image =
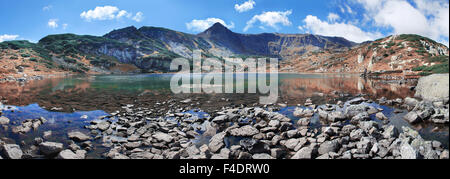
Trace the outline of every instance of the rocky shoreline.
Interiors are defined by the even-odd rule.
[[[171,111],[167,112],[164,116],[156,117],[151,116],[153,110],[132,105],[123,106],[121,110],[91,122],[85,128],[90,129],[90,134],[77,131],[69,132],[67,145],[51,141],[47,141],[40,137],[36,138],[33,145],[22,151],[21,146],[0,141],[3,157],[8,159],[33,158],[84,159],[88,151],[94,150],[93,141],[98,140],[108,149],[100,158],[117,159],[448,159],[449,152],[437,141],[425,141],[416,130],[405,127],[400,130],[392,125],[387,125],[389,119],[383,114],[381,110],[368,105],[371,101],[360,97],[344,102],[338,102],[338,104],[315,105],[309,100],[301,107],[296,108],[293,114],[300,119],[296,122],[289,118],[277,112],[282,104],[275,105],[247,107],[243,105],[236,107],[227,107],[205,116],[194,115],[187,111],[192,111],[190,107],[181,107],[180,104],[190,104],[189,99],[181,101],[169,100],[165,102],[173,106]],[[447,126],[449,121],[448,110],[448,100],[440,103],[432,103],[411,98],[388,100],[381,98],[378,103],[394,105],[409,109],[409,113],[403,119],[412,123],[428,121]],[[42,119],[26,121],[20,125],[15,127],[13,131],[24,134],[33,128],[37,128],[47,120]],[[315,115],[319,115],[320,120],[327,124],[319,128],[310,127],[311,118]],[[370,115],[375,115],[377,119],[384,121],[380,124],[370,119]],[[9,121],[2,116],[0,125],[8,125]],[[205,138],[205,142],[199,142],[198,138]],[[198,109],[193,112],[202,112]]]
[[[408,127],[398,128],[390,123],[391,119],[380,109],[370,104],[376,104],[395,107],[393,113],[407,111],[402,119],[411,124],[431,123],[448,129],[449,121],[449,102],[448,91],[436,90],[448,86],[448,74],[420,79],[416,89],[416,96],[424,100],[409,97],[393,99],[380,98],[373,101],[359,96],[346,101],[339,101],[335,104],[315,104],[311,99],[307,99],[304,104],[298,104],[292,113],[294,118],[281,114],[280,110],[287,107],[287,104],[275,104],[262,106],[258,104],[248,105],[241,104],[218,107],[214,110],[208,109],[208,114],[198,108],[199,103],[191,99],[178,100],[172,99],[145,105],[138,103],[125,105],[119,110],[91,121],[82,129],[70,131],[65,134],[66,141],[57,141],[47,137],[52,135],[52,131],[46,131],[42,137],[36,137],[31,143],[23,141],[18,144],[7,138],[0,138],[0,157],[8,159],[35,159],[39,158],[56,159],[85,159],[90,151],[100,154],[93,158],[116,159],[449,159],[448,147],[437,141],[427,141],[415,130]],[[32,130],[38,129],[42,125],[48,121],[40,116],[35,119],[25,120],[20,123],[12,122],[0,113],[0,126],[18,134],[27,135]],[[312,124],[317,119],[321,122],[319,126]],[[80,118],[88,119],[88,115]],[[428,84],[433,81],[433,85]]]

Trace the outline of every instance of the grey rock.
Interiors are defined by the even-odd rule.
[[[388,119],[382,112],[378,112],[377,114],[376,112],[376,118],[380,120],[387,120]]]
[[[225,146],[224,139],[226,135],[226,134],[224,131],[213,136],[210,140],[208,146],[209,150],[213,153],[215,153],[217,152]]]
[[[159,132],[158,132],[154,134],[153,137],[154,138],[159,141],[169,143],[173,141],[175,139],[170,135],[165,133]]]
[[[102,121],[96,125],[98,129],[102,131],[106,131],[108,128],[109,130],[110,124],[108,121]]]
[[[414,124],[422,121],[422,120],[415,111],[411,111],[413,112],[410,112],[403,117],[403,119],[412,124]]]
[[[1,116],[0,119],[0,125],[5,125],[9,124],[10,121],[11,120],[3,116]]]
[[[212,122],[222,124],[220,123],[224,123],[228,121],[228,116],[226,115],[222,115],[215,117],[212,121]]]
[[[64,150],[60,152],[59,153],[57,157],[57,159],[84,159],[84,154],[83,156],[80,152],[78,155],[70,150]]]
[[[260,153],[262,154],[254,154],[252,157],[252,158],[257,160],[262,159],[274,159],[271,155],[264,153]]]
[[[6,144],[1,148],[3,148],[3,152],[4,156],[8,159],[21,159],[23,155],[23,151],[21,149],[19,145],[13,144]]]
[[[449,97],[449,75],[448,73],[446,74],[434,74],[429,76],[423,77],[420,78],[417,85],[415,89],[416,89],[415,97],[421,98],[428,101],[439,101]]]
[[[338,151],[339,147],[339,144],[337,140],[332,140],[334,141],[327,141],[321,144],[318,150],[319,155],[321,155],[326,154],[330,152],[334,152]]]
[[[230,134],[231,136],[246,137],[251,137],[259,133],[258,129],[255,128],[251,126],[248,125],[230,130]]]
[[[391,125],[387,127],[383,133],[383,137],[387,139],[392,138],[397,138],[399,134],[397,127],[396,129],[395,126]]]
[[[74,132],[69,132],[68,135],[69,138],[75,141],[81,142],[86,141],[91,139],[91,137],[81,132],[76,131]]]
[[[410,145],[406,143],[403,143],[400,147],[400,154],[402,159],[418,159],[419,155],[419,152]]]
[[[304,147],[300,149],[300,150],[296,152],[294,156],[291,157],[291,159],[313,159],[313,158],[317,153],[317,148],[312,146],[308,146],[310,147]]]
[[[59,152],[63,150],[63,145],[62,143],[48,142],[44,142],[39,145],[39,149],[41,153],[47,156],[50,156],[58,154]]]

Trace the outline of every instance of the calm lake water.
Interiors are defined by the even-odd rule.
[[[5,105],[0,105],[0,111],[12,121],[9,128],[0,127],[0,138],[6,137],[20,144],[22,140],[29,144],[36,137],[42,137],[44,131],[53,131],[52,136],[47,140],[63,142],[67,139],[66,133],[73,130],[89,132],[83,128],[90,121],[113,112],[128,104],[139,104],[143,106],[148,106],[171,99],[177,100],[194,99],[193,107],[206,111],[202,115],[225,106],[245,104],[249,105],[259,102],[259,94],[173,94],[170,89],[171,74],[150,74],[146,75],[104,75],[98,76],[57,78],[21,83],[12,82],[0,83],[0,100]],[[288,74],[279,74],[278,90],[279,96],[277,103],[287,104],[286,108],[281,108],[279,112],[293,119],[298,120],[292,114],[296,106],[304,104],[306,99],[311,98],[314,104],[320,105],[328,103],[334,104],[339,100],[343,101],[362,94],[367,98],[375,100],[384,96],[389,99],[401,98],[414,96],[414,91],[409,90],[414,83],[404,83],[394,82],[388,83],[384,81],[363,79],[356,75]],[[390,123],[401,129],[401,126],[408,126],[419,131],[426,140],[440,140],[448,149],[449,135],[448,126],[437,126],[430,124],[423,124],[412,126],[401,118],[408,112],[404,110],[400,113],[394,113],[394,108],[371,103],[370,105],[384,109],[383,113],[391,119]],[[17,125],[25,119],[33,119],[43,117],[49,120],[36,131],[32,131],[26,135],[12,134],[10,126]],[[311,127],[319,127],[324,123],[314,116],[312,122]],[[244,76],[244,87],[248,86],[247,76]],[[96,148],[97,152],[105,150],[98,144]],[[80,119],[84,115],[88,115],[88,119]],[[56,111],[49,109],[53,108],[60,108]],[[372,120],[376,120],[373,115]]]

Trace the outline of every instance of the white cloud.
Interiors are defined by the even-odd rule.
[[[186,23],[187,29],[192,31],[199,32],[203,31],[207,29],[216,23],[220,23],[226,27],[231,29],[234,28],[234,24],[232,21],[230,24],[226,24],[222,19],[216,18],[208,18],[204,20],[199,20],[195,19],[188,23]]]
[[[42,10],[44,11],[48,11],[54,7],[51,5],[47,5],[49,6],[44,6]]]
[[[356,13],[354,12],[353,11],[349,5],[345,4],[346,8],[348,13],[352,14]]]
[[[366,32],[361,29],[353,24],[343,23],[335,23],[337,22],[330,23],[320,20],[315,16],[309,15],[303,20],[305,24],[303,27],[299,27],[300,30],[306,29],[307,30],[314,34],[322,35],[327,36],[332,36],[343,37],[351,41],[358,42],[358,43],[379,38],[383,36],[380,32]]]
[[[256,4],[256,2],[252,0],[249,0],[240,5],[239,4],[235,4],[235,10],[239,12],[240,13],[248,11],[252,9],[253,9]]]
[[[248,21],[246,26],[243,31],[246,31],[251,28],[252,28],[255,23],[260,22],[262,25],[271,27],[277,30],[279,30],[278,24],[280,24],[284,26],[289,26],[292,24],[289,20],[288,15],[292,14],[292,10],[287,10],[289,11],[281,12],[282,11],[274,12],[276,11],[265,12],[259,15],[255,15],[252,19]]]
[[[436,0],[414,0],[414,4],[413,4],[406,0],[381,0],[377,1],[369,0],[355,0],[355,2],[360,4],[366,11],[364,16],[367,21],[371,21],[377,27],[392,29],[392,33],[399,34],[417,34],[431,38],[437,41],[448,42],[449,34],[449,5],[448,1]]]
[[[0,35],[0,42],[14,40],[18,38],[20,36],[18,35],[13,35],[3,34],[5,35]]]
[[[143,20],[143,15],[145,15],[141,12],[136,13],[133,17],[132,13],[128,12],[125,10],[121,10],[118,8],[114,6],[97,6],[96,8],[92,10],[84,11],[79,16],[89,22],[95,20],[109,20],[120,19],[123,17],[125,17],[135,21],[139,22]]]
[[[51,19],[48,21],[48,25],[47,23],[48,27],[49,27],[54,29],[58,27],[58,22],[57,24],[58,20],[59,19]]]
[[[132,19],[137,22],[141,22],[142,21],[144,17],[143,18],[143,13],[141,12],[140,12],[136,13],[136,14]]]
[[[328,18],[327,16],[328,20],[328,21],[333,22],[334,22],[339,19],[340,19],[340,16],[334,13],[329,13]]]
[[[66,23],[62,25],[63,30],[67,29],[68,25],[67,23]]]

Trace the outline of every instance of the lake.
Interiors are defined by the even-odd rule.
[[[109,75],[87,76],[74,76],[63,78],[52,78],[21,83],[13,82],[0,83],[0,98],[3,105],[0,104],[2,115],[10,119],[12,125],[19,125],[22,120],[44,117],[49,121],[43,124],[38,130],[32,131],[25,135],[11,133],[11,127],[1,127],[0,132],[0,137],[7,138],[19,144],[23,141],[27,144],[32,143],[35,137],[41,137],[45,131],[52,131],[52,135],[46,140],[62,142],[66,141],[68,132],[73,130],[90,131],[83,128],[91,121],[114,112],[129,104],[133,104],[150,108],[169,99],[181,101],[187,99],[192,99],[192,108],[202,109],[206,115],[224,106],[241,105],[251,105],[259,102],[260,94],[228,94],[224,93],[218,94],[173,94],[170,89],[170,81],[173,74],[143,74],[141,75]],[[340,100],[344,101],[359,96],[374,100],[384,97],[391,99],[410,97],[415,96],[410,87],[415,85],[413,81],[390,81],[365,79],[353,74],[278,74],[278,103],[286,104],[281,106],[279,112],[294,120],[298,120],[292,114],[295,108],[304,104],[307,99],[311,99],[316,105],[335,104]],[[401,129],[401,126],[408,126],[416,130],[427,140],[438,140],[448,149],[448,126],[437,126],[429,124],[410,125],[401,118],[407,113],[406,109],[394,114],[395,107],[383,106],[374,102],[368,104],[378,108],[382,108],[385,115],[390,118],[390,123]],[[88,156],[94,157],[107,150],[95,141],[96,152],[88,152]],[[316,114],[312,120],[311,127],[320,127],[323,123]],[[160,113],[155,113],[155,116],[162,115],[171,107],[161,107]],[[246,90],[249,83],[245,75],[244,85]],[[380,122],[372,115],[373,120]],[[197,76],[193,78],[200,78],[203,76]]]

